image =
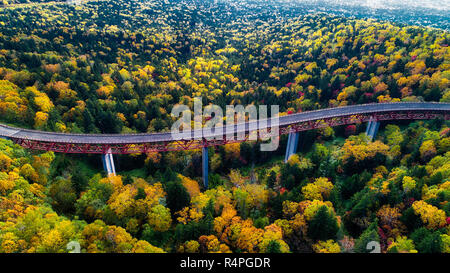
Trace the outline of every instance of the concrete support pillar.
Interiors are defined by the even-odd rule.
[[[203,181],[205,189],[208,189],[208,176],[209,162],[208,147],[203,147],[202,150],[202,171]]]
[[[288,141],[286,151],[285,158],[285,162],[286,164],[290,157],[291,156],[297,152],[297,149],[299,137],[299,132],[292,132],[290,133],[289,134]]]
[[[366,134],[369,138],[371,142],[376,136],[380,125],[380,122],[373,120],[372,120],[368,122],[366,130]]]
[[[102,155],[102,160],[104,169],[108,175],[108,176],[115,175],[116,175],[115,167],[114,162],[113,156],[111,152],[111,149],[109,149],[107,153]]]

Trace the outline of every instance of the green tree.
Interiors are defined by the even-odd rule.
[[[167,185],[165,190],[167,194],[167,205],[170,209],[170,211],[175,213],[179,211],[185,207],[189,206],[190,200],[190,195],[182,184],[176,181],[174,182],[169,182]]]
[[[270,174],[267,181],[267,187],[269,188],[273,188],[275,186],[276,180],[276,173],[272,170],[270,173]]]
[[[440,232],[436,231],[434,232],[424,227],[423,227],[414,231],[411,235],[411,239],[413,240],[417,250],[421,253],[440,253],[442,249],[442,240],[440,234]]]
[[[325,241],[331,239],[336,239],[336,235],[339,229],[336,217],[329,212],[327,206],[321,206],[317,212],[311,220],[308,226],[308,237],[314,240],[318,240]]]
[[[354,251],[357,253],[368,253],[372,250],[368,249],[367,248],[368,244],[373,241],[378,243],[380,242],[380,238],[377,232],[377,226],[378,228],[377,222],[374,222],[362,233],[360,237],[355,243]]]
[[[282,253],[281,250],[281,246],[279,242],[275,240],[271,240],[268,245],[267,248],[266,252],[269,253]]]
[[[52,205],[55,210],[60,213],[74,213],[74,205],[77,199],[76,193],[72,186],[72,184],[70,180],[61,177],[56,179],[51,186],[49,192],[49,196],[53,199]]]

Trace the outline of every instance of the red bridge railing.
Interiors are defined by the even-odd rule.
[[[184,140],[174,140],[170,133],[122,135],[92,135],[55,133],[21,129],[0,125],[0,137],[5,137],[10,139],[15,143],[25,148],[29,149],[62,153],[104,154],[109,151],[114,154],[131,154],[200,149],[204,147],[208,147],[248,141],[250,133],[246,122],[245,138],[241,139],[231,138],[224,134],[217,135],[216,139],[203,137]],[[442,118],[446,120],[450,120],[450,103],[388,103],[386,104],[368,104],[318,110],[280,117],[279,122],[279,135],[290,133],[343,125],[364,123],[373,120],[379,121],[400,120],[422,120]],[[270,124],[265,132],[270,131]],[[261,135],[261,131],[256,130]]]

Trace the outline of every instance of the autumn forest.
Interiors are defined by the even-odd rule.
[[[259,140],[209,148],[210,169],[208,189],[202,185],[201,150],[164,152],[115,156],[117,176],[106,176],[99,155],[74,155],[27,150],[0,137],[0,253],[68,252],[67,243],[77,241],[84,253],[365,253],[369,242],[379,242],[382,253],[450,253],[450,122],[442,119],[382,122],[377,137],[368,142],[365,123],[301,132],[297,153],[284,162],[288,136],[281,136],[279,150],[262,153]],[[6,1],[0,4],[0,123],[17,127],[64,133],[120,134],[168,132],[175,120],[170,111],[176,104],[193,105],[194,97],[201,97],[204,105],[279,105],[281,116],[313,110],[366,103],[407,102],[450,102],[450,34],[448,30],[372,19],[352,18],[292,7],[285,1],[185,0],[124,0],[82,1],[78,5],[56,1]]]

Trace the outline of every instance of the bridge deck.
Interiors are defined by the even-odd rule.
[[[163,133],[121,134],[77,134],[48,132],[16,128],[0,124],[0,136],[16,139],[58,143],[87,144],[133,144],[152,143],[169,142],[174,141],[171,132]],[[284,127],[304,122],[363,114],[374,114],[396,112],[405,112],[409,111],[413,112],[430,111],[438,112],[447,115],[450,113],[450,103],[414,102],[416,103],[391,103],[371,104],[357,105],[333,108],[324,109],[300,113],[279,117],[279,123],[280,127]],[[229,130],[238,133],[243,131],[248,132],[250,128],[255,128],[258,122],[248,122],[244,124],[229,126],[224,126],[225,130]],[[203,130],[193,130],[190,132],[192,137],[196,136],[209,137],[220,136],[225,133],[213,129],[210,134],[204,133]],[[270,127],[270,118],[265,126],[259,121],[260,124],[259,129]]]

